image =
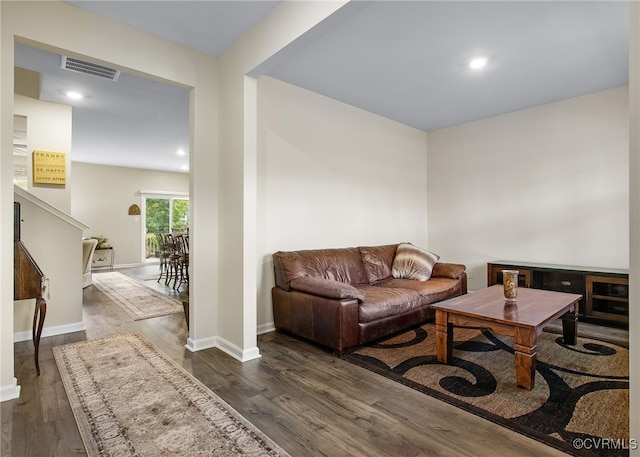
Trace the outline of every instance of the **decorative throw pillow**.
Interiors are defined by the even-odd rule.
[[[403,243],[398,246],[392,267],[392,276],[395,278],[412,279],[422,281],[426,281],[430,278],[434,266],[439,259],[439,256],[426,250],[420,248],[408,243]]]

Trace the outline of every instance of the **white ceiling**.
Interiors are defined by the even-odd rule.
[[[622,2],[571,1],[566,2],[544,1],[416,1],[400,2],[390,1],[374,3],[305,47],[268,73],[274,77],[426,131],[441,128],[625,84],[628,80],[628,6]],[[480,71],[472,71],[467,64],[476,55],[488,57],[488,65]]]
[[[380,1],[352,3],[268,63],[267,75],[397,121],[427,131],[514,111],[628,83],[628,3],[619,1],[468,1]],[[188,98],[185,90],[123,73],[116,83],[61,70],[59,56],[18,44],[15,65],[41,72],[41,99],[69,104],[63,93],[73,87],[88,94],[86,98],[73,104],[73,156],[76,161],[179,171],[186,160],[174,154],[178,148],[188,149]],[[207,53],[217,57],[278,4],[273,1],[68,1],[76,6]],[[488,65],[480,71],[469,70],[467,61],[478,54],[488,58]]]

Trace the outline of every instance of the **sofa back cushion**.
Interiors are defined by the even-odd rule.
[[[391,277],[392,265],[395,257],[398,244],[392,244],[394,245],[374,246],[367,246],[359,248],[365,271],[367,274],[369,284],[373,284]]]
[[[360,284],[369,283],[358,247],[339,249],[304,250],[284,252],[280,251],[273,254],[275,278],[276,286],[288,290],[290,281],[296,278],[305,277],[317,277],[352,284]]]

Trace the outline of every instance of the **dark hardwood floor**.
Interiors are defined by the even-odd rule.
[[[125,332],[139,332],[216,393],[294,457],[323,456],[458,456],[558,456],[566,454],[349,363],[309,343],[275,332],[258,337],[261,358],[243,364],[215,348],[192,353],[185,348],[187,329],[183,314],[178,314],[139,321],[132,320],[93,286],[84,290],[83,316],[87,331],[45,338],[40,342],[41,376],[37,378],[33,362],[33,344],[29,341],[15,344],[15,374],[21,387],[21,398],[1,403],[1,456],[8,457],[82,456],[86,454],[50,348],[58,345]],[[147,278],[158,270],[158,266],[118,270],[137,279]],[[181,296],[153,279],[146,282],[175,297]]]

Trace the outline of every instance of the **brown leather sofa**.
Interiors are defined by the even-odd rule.
[[[275,277],[275,286],[272,291],[275,330],[293,334],[330,348],[339,354],[345,349],[363,344],[395,333],[433,318],[432,303],[467,293],[467,278],[464,265],[439,262],[435,264],[430,279],[426,281],[392,278],[391,271],[398,243],[394,245],[280,252],[273,254]]]

